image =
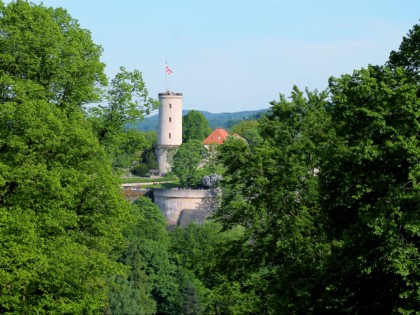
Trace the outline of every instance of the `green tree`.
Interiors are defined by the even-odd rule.
[[[15,90],[23,87],[29,98],[18,96],[19,100],[1,103],[0,126],[0,200],[1,252],[1,271],[0,284],[2,288],[1,306],[2,312],[33,313],[53,312],[68,313],[90,313],[104,306],[109,276],[118,272],[119,266],[114,263],[117,248],[122,245],[121,229],[127,219],[126,204],[119,191],[118,180],[113,174],[108,159],[80,110],[77,116],[74,111],[70,118],[56,105],[32,98],[29,88],[16,83]]]
[[[90,120],[101,144],[105,147],[112,159],[115,167],[131,167],[135,161],[138,161],[143,150],[151,148],[151,144],[146,140],[144,133],[132,128],[127,128],[128,124],[137,120],[141,120],[153,110],[158,107],[158,102],[148,96],[148,92],[144,83],[141,72],[137,70],[129,71],[122,67],[119,72],[111,82],[111,86],[105,92],[105,105],[100,104],[88,110]]]
[[[418,84],[412,81],[401,68],[392,69],[378,66],[369,66],[352,74],[330,79],[331,99],[330,109],[336,134],[335,140],[326,146],[320,170],[321,191],[320,196],[327,231],[332,243],[332,254],[327,273],[328,277],[325,309],[330,309],[331,313],[386,314],[397,313],[412,314],[420,309],[420,297],[418,289],[420,282],[419,248],[420,214],[420,166],[420,145],[419,141],[420,127],[420,101],[418,95]]]
[[[122,197],[118,179],[112,171],[109,160],[85,116],[82,105],[96,101],[101,97],[98,88],[105,83],[104,66],[100,61],[101,48],[92,42],[89,32],[85,30],[62,9],[53,9],[18,0],[5,5],[0,1],[0,213],[0,312],[8,314],[40,314],[49,313],[72,314],[89,314],[101,312],[107,303],[107,294],[111,277],[122,272],[122,265],[116,262],[119,252],[123,245],[122,229],[130,218],[127,204]]]
[[[244,132],[243,137],[247,142],[250,146],[258,146],[262,144],[263,140],[258,130],[259,129],[249,129]]]
[[[257,120],[253,119],[249,120],[244,120],[233,126],[231,130],[232,133],[235,133],[241,136],[247,141],[250,146],[257,146],[261,144],[263,140],[258,130],[258,128],[259,124]]]
[[[192,139],[197,140],[203,141],[212,131],[207,120],[204,115],[200,112],[195,110],[191,110],[183,117],[182,122],[183,142],[187,142]]]
[[[142,152],[141,157],[138,164],[139,164],[143,165],[147,170],[147,174],[151,169],[156,169],[158,168],[157,157],[155,152],[154,147],[157,143],[157,134],[154,132],[145,132],[146,139],[148,140],[149,145]]]
[[[36,95],[42,96],[48,101],[60,107],[67,112],[80,108],[81,105],[95,102],[100,99],[99,89],[106,84],[106,77],[103,71],[105,66],[99,59],[102,51],[101,47],[93,43],[89,31],[82,29],[76,21],[62,8],[54,9],[30,4],[22,0],[18,0],[5,6],[2,2],[0,3],[1,15],[0,26],[1,30],[0,41],[0,63],[1,93],[3,101],[16,99],[16,95],[11,92],[10,86],[17,80],[36,83],[37,88]]]
[[[114,167],[130,167],[142,158],[142,155],[144,151],[152,148],[152,143],[149,142],[144,133],[139,131],[135,129],[130,129],[121,132],[114,137],[114,143],[112,146],[112,150],[109,154],[111,158]]]
[[[179,147],[173,157],[173,165],[172,170],[175,175],[177,175],[180,181],[180,185],[186,187],[198,187],[201,183],[201,178],[205,175],[205,171],[201,165],[207,156],[207,152],[203,145],[201,141],[197,140],[190,140]]]
[[[237,255],[238,245],[242,244],[243,229],[237,228],[227,231],[221,231],[221,225],[208,220],[201,225],[191,224],[184,228],[179,228],[171,232],[171,256],[178,268],[179,278],[182,294],[182,313],[199,314],[257,314],[259,309],[255,307],[255,299],[247,292],[242,292],[238,280],[247,269],[246,257]],[[233,272],[230,277],[226,277],[228,270]]]
[[[158,167],[157,161],[157,157],[155,152],[153,148],[149,148],[151,149],[144,150],[141,157],[141,162],[149,168],[147,169],[157,169]]]
[[[131,173],[138,176],[148,176],[150,172],[149,171],[153,169],[158,169],[157,157],[155,152],[154,147],[157,143],[157,136],[156,132],[152,132],[141,132],[147,142],[147,145],[143,145],[142,148],[141,154],[135,165],[131,167]]]
[[[166,227],[167,224],[159,208],[148,197],[141,197],[134,202],[133,207],[135,218],[135,223],[125,231],[125,235],[129,243],[127,248],[124,252],[122,258],[122,262],[131,268],[128,277],[128,281],[122,281],[122,290],[113,292],[111,296],[111,308],[113,314],[150,314],[154,313],[165,314],[179,314],[179,308],[178,302],[180,294],[177,283],[175,266],[169,261],[169,236]]]
[[[420,83],[420,25],[416,24],[418,25],[414,25],[407,35],[407,37],[403,37],[402,43],[401,43],[398,51],[392,51],[388,60],[387,65],[392,68],[401,67],[405,70],[408,76],[416,80],[419,85]]]
[[[106,105],[99,105],[90,109],[91,119],[94,124],[100,143],[107,144],[112,152],[113,144],[117,143],[122,134],[125,130],[127,123],[133,122],[138,119],[142,119],[154,109],[158,108],[158,102],[148,96],[148,92],[144,83],[141,72],[137,70],[132,71],[128,71],[122,66],[119,72],[111,82],[111,86],[106,93]]]
[[[254,147],[248,145],[242,141],[231,139],[222,146],[220,157],[226,168],[222,183],[222,202],[215,215],[216,219],[221,222],[225,229],[239,225],[245,228],[245,235],[240,244],[232,244],[231,251],[226,252],[224,261],[241,261],[235,267],[227,269],[225,287],[220,287],[221,292],[241,292],[242,304],[250,305],[248,313],[262,313],[285,314],[298,313],[298,308],[308,314],[316,303],[319,282],[322,278],[322,263],[328,253],[328,246],[325,242],[323,232],[318,226],[320,218],[320,210],[318,202],[318,178],[315,174],[319,164],[319,158],[315,151],[322,145],[325,133],[329,130],[329,121],[325,110],[327,93],[303,92],[295,87],[289,100],[281,94],[279,102],[272,102],[270,113],[260,121],[261,134],[265,141],[263,145]],[[243,313],[248,311],[242,309],[240,304],[234,304],[229,307]]]
[[[258,121],[254,119],[250,119],[252,120],[244,120],[235,125],[231,128],[231,133],[236,133],[240,135],[240,136],[244,136],[244,134],[247,130],[254,129],[258,129],[258,125],[259,125]]]
[[[150,170],[155,170],[158,168],[157,159],[156,152],[155,154],[154,148],[150,148],[143,150],[140,161],[131,168],[132,175],[133,174],[139,176],[147,176],[150,174]]]

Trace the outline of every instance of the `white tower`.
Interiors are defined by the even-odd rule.
[[[158,143],[156,149],[156,153],[158,161],[159,173],[162,176],[171,170],[171,160],[170,162],[171,153],[182,144],[182,93],[176,93],[169,91],[163,93],[159,93],[159,99],[160,103],[159,112],[159,120]]]

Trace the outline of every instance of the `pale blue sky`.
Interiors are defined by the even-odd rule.
[[[215,113],[267,108],[271,100],[278,99],[279,93],[289,95],[293,85],[312,90],[326,88],[329,76],[338,76],[372,64],[383,64],[387,59],[391,50],[397,50],[402,39],[414,24],[420,23],[420,0],[209,0],[164,0],[144,1],[122,0],[43,0],[45,6],[64,7],[85,28],[91,30],[94,41],[104,47],[103,60],[107,66],[106,72],[110,78],[123,66],[130,70],[139,69],[142,73],[151,96],[158,98],[156,93],[165,91],[165,59],[174,72],[170,79],[170,89],[184,94],[184,109],[206,110]],[[32,0],[36,4],[42,1]]]

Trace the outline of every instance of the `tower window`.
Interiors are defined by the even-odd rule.
[[[170,116],[169,118],[169,122],[173,121],[172,120]]]
[[[169,139],[171,139],[171,133],[169,133]]]
[[[172,104],[170,102],[169,106],[170,110],[172,108]]]

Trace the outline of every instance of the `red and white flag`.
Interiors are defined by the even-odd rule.
[[[170,66],[166,66],[165,70],[166,72],[166,74],[171,74],[174,72],[168,67]]]

